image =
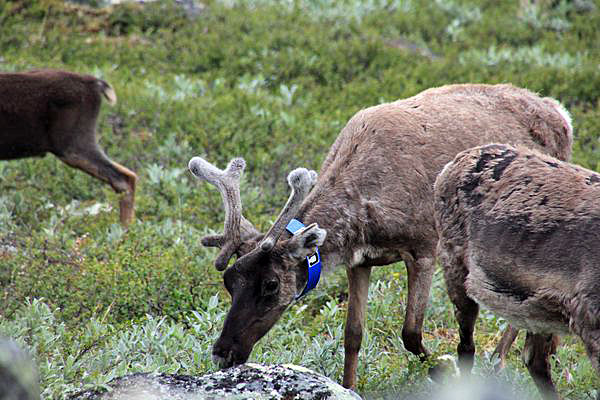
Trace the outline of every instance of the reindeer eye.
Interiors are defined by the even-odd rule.
[[[270,296],[274,295],[278,292],[279,288],[279,284],[278,280],[277,280],[271,279],[273,280],[268,280],[263,283],[262,294],[264,296]]]

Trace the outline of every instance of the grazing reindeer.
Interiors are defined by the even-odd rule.
[[[88,75],[83,75],[57,70],[40,70],[23,73],[0,73],[0,160],[5,160],[36,156],[43,156],[48,152],[52,153],[65,163],[110,184],[117,193],[125,193],[120,202],[120,220],[125,226],[134,219],[134,199],[137,176],[134,172],[108,159],[96,142],[95,127],[103,95],[111,105],[116,103],[116,96],[112,87],[104,81]]]
[[[247,361],[254,344],[268,331],[307,283],[307,265],[304,259],[319,247],[322,263],[326,268],[345,263],[349,284],[348,310],[345,331],[345,360],[343,386],[355,387],[358,353],[361,345],[371,267],[384,265],[403,260],[408,270],[408,287],[406,314],[402,335],[405,348],[423,360],[429,355],[422,343],[422,326],[433,273],[437,237],[433,215],[433,183],[440,169],[460,151],[475,145],[498,141],[523,144],[540,149],[562,159],[570,157],[572,130],[568,114],[555,100],[538,96],[526,90],[507,85],[463,84],[430,89],[413,97],[364,109],[350,120],[329,151],[314,187],[303,200],[301,195],[295,195],[264,237],[241,214],[239,179],[244,163],[239,159],[233,160],[224,172],[196,156],[188,165],[193,174],[216,185],[222,193],[226,211],[225,234],[203,238],[202,244],[222,248],[215,262],[218,270],[225,270],[230,259],[235,253],[239,259],[224,274],[224,283],[232,298],[232,306],[226,318],[222,332],[213,349],[213,356],[223,368]],[[293,236],[284,229],[292,217],[309,226]],[[304,177],[305,186],[296,193],[306,193],[312,181]]]
[[[589,170],[564,162],[530,149],[496,143],[460,152],[444,169],[435,182],[435,215],[439,238],[438,249],[450,297],[456,308],[456,315],[460,328],[459,361],[463,370],[470,371],[474,356],[473,330],[480,304],[508,320],[513,326],[527,330],[523,359],[540,392],[547,398],[558,399],[551,377],[548,357],[555,345],[553,334],[573,332],[582,339],[595,370],[600,374],[600,244],[600,175]]]

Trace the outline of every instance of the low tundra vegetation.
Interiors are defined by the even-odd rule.
[[[97,130],[101,145],[111,157],[135,171],[140,178],[136,201],[137,221],[125,231],[118,223],[117,195],[108,187],[51,157],[0,162],[0,334],[14,338],[32,353],[39,368],[43,399],[60,399],[87,388],[103,386],[114,377],[141,371],[200,375],[214,370],[209,349],[219,332],[230,301],[213,263],[216,252],[201,246],[199,237],[222,228],[223,212],[218,192],[192,178],[186,168],[189,159],[198,154],[223,167],[233,156],[243,156],[248,164],[242,186],[244,213],[258,228],[266,229],[287,198],[286,174],[298,165],[317,169],[341,128],[354,113],[364,107],[409,96],[430,87],[459,82],[510,82],[559,99],[572,113],[575,129],[573,162],[600,171],[600,48],[600,3],[596,1],[535,2],[455,0],[423,2],[414,0],[331,1],[319,0],[256,0],[187,2],[164,1],[109,6],[103,1],[20,0],[0,3],[0,72],[49,67],[96,75],[113,84],[119,100],[115,108],[102,107]],[[368,399],[395,398],[436,390],[426,377],[427,366],[403,349],[401,333],[406,278],[402,264],[374,269],[369,298],[367,330],[360,356],[358,392]],[[343,366],[343,328],[347,296],[345,273],[340,270],[331,272],[314,292],[295,305],[255,348],[250,361],[301,364],[341,382]],[[599,383],[578,339],[565,338],[552,362],[555,383],[567,399],[593,399]],[[436,273],[425,325],[425,341],[436,356],[454,355],[458,334],[440,271]],[[483,311],[476,330],[477,349],[476,374],[491,376],[495,360],[489,358],[506,323]],[[522,396],[540,398],[519,358],[520,336],[499,379]]]

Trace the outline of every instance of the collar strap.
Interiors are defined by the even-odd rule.
[[[320,278],[322,265],[319,251],[317,246],[315,253],[311,255],[306,257],[306,259],[308,270],[308,280],[306,285],[302,292],[295,297],[296,301],[302,297],[316,286]],[[296,219],[292,219],[286,227],[287,231],[294,234],[306,226],[303,223]]]

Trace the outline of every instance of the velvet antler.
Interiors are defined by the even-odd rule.
[[[303,200],[308,194],[316,182],[317,172],[303,168],[297,168],[289,173],[287,179],[288,183],[292,190],[290,197],[274,223],[259,244],[262,251],[270,251],[273,247],[289,222],[297,213]]]
[[[215,261],[215,266],[220,272],[226,268],[230,259],[237,250],[245,237],[258,234],[258,232],[249,221],[242,216],[242,207],[239,188],[241,175],[246,165],[245,161],[241,158],[232,159],[225,170],[220,169],[200,157],[193,157],[187,166],[194,176],[215,186],[219,191],[222,197],[225,209],[225,218],[223,234],[205,236],[202,240],[203,245],[209,247],[219,247],[221,250]]]

